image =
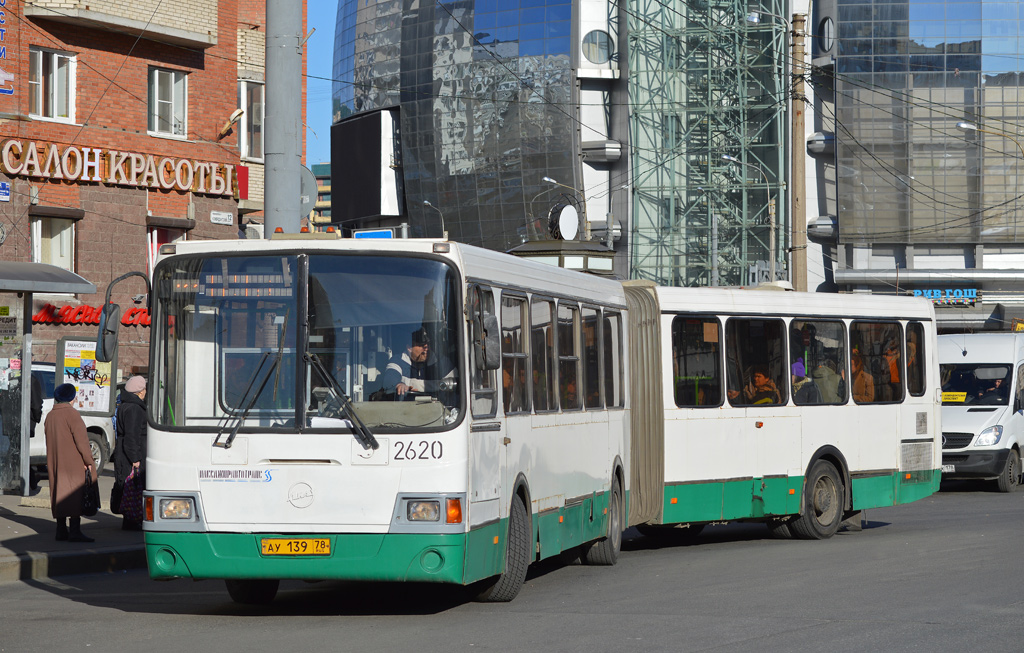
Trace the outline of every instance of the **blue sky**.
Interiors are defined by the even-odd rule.
[[[330,162],[331,88],[334,31],[337,8],[337,0],[307,0],[307,30],[315,27],[316,31],[307,42],[307,75],[306,140],[306,167],[319,163]]]

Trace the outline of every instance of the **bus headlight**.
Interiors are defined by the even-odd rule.
[[[439,501],[435,500],[410,500],[407,504],[407,519],[410,521],[439,521],[440,514]]]
[[[979,435],[975,446],[991,446],[997,444],[1001,437],[1003,429],[1002,425],[997,425],[988,428],[981,432]]]
[[[175,499],[160,499],[159,504],[159,514],[161,519],[169,520],[174,519],[193,519],[194,513],[192,498],[177,498]]]

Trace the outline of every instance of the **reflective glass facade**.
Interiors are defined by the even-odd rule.
[[[398,109],[400,159],[404,188],[404,215],[412,227],[412,235],[438,235],[438,210],[452,239],[502,250],[520,244],[526,236],[538,233],[550,207],[552,185],[541,180],[545,175],[579,188],[577,123],[574,117],[572,72],[570,64],[572,6],[568,0],[473,0],[439,3],[410,0],[341,0],[338,10],[334,68],[334,122],[383,108]],[[423,204],[428,200],[437,210]]]
[[[895,2],[838,0],[838,54],[836,59],[837,177],[840,241],[846,243],[998,243],[1024,240],[1024,229],[1016,220],[1024,190],[1024,156],[1019,129],[1023,117],[1020,62],[1024,47],[1023,15],[1017,2]],[[972,123],[981,130],[957,129],[958,122]]]

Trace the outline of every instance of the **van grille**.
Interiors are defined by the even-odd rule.
[[[974,433],[943,432],[943,449],[960,449],[966,447],[970,444],[974,437]]]
[[[969,456],[965,454],[955,455],[951,455],[947,454],[942,456],[942,460],[943,464],[955,464],[967,462]]]

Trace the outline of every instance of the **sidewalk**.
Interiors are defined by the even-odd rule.
[[[142,532],[121,530],[121,516],[110,514],[108,503],[114,478],[112,469],[109,464],[100,477],[101,511],[93,517],[82,517],[82,529],[85,534],[96,539],[95,543],[74,543],[55,540],[56,523],[50,512],[48,482],[44,479],[40,484],[40,492],[30,497],[0,495],[0,583],[38,578],[88,573],[109,572],[146,567],[146,563]]]

